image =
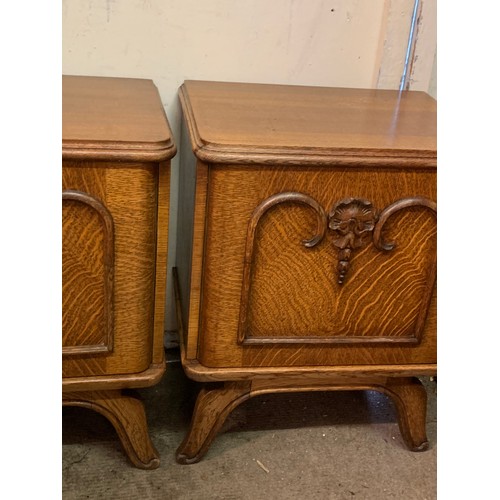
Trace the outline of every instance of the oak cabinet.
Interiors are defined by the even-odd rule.
[[[123,393],[123,389],[150,386],[159,381],[165,369],[163,343],[170,176],[170,159],[175,153],[175,147],[158,92],[152,81],[137,79],[63,76],[62,197],[62,369],[63,404],[87,407],[100,412],[113,423],[132,463],[140,468],[156,468],[160,460],[149,438],[143,404],[134,396]]]
[[[355,389],[376,389],[392,396],[398,408],[401,433],[410,449],[421,450],[428,446],[425,430],[425,390],[416,376],[436,373],[436,102],[423,92],[330,88],[188,81],[180,89],[183,118],[177,260],[175,275],[183,364],[188,377],[207,383],[199,394],[190,430],[176,453],[179,463],[192,463],[201,458],[232,408],[250,397],[267,392]]]

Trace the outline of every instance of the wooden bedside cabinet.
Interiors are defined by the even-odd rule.
[[[151,80],[63,76],[62,202],[62,277],[62,367],[63,405],[81,406],[95,410],[107,417],[115,428],[129,458],[135,466],[146,469],[158,468],[159,457],[149,437],[143,403],[134,396],[121,390],[150,386],[160,381],[165,369],[163,344],[170,172],[170,159],[175,153],[171,132],[156,88]]]
[[[184,121],[181,150],[179,222],[175,286],[182,337],[182,361],[188,377],[206,383],[198,395],[190,430],[176,453],[179,463],[196,463],[204,454],[229,413],[240,403],[253,396],[270,392],[370,389],[391,395],[397,408],[402,436],[410,450],[425,450],[428,446],[425,427],[426,391],[417,376],[436,374],[436,102],[425,93],[391,91],[186,81],[180,90]]]

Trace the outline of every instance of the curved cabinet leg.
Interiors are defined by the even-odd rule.
[[[148,431],[146,416],[143,403],[138,398],[124,394],[118,390],[79,392],[63,393],[63,406],[78,406],[88,408],[98,412],[107,418],[114,427],[129,459],[134,466],[143,469],[155,469],[160,465],[159,455],[151,441]]]
[[[404,442],[411,451],[424,451],[428,449],[429,445],[426,433],[427,392],[418,378],[389,378],[383,387],[378,387],[377,390],[386,393],[394,402],[397,409],[399,426]]]
[[[198,462],[206,453],[211,443],[219,431],[230,412],[240,404],[250,397],[251,382],[227,382],[217,388],[203,387],[197,397],[190,428],[184,440],[177,450],[176,457],[178,464],[190,464]]]

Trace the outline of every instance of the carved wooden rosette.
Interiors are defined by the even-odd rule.
[[[369,235],[373,231],[377,217],[376,212],[369,201],[362,199],[349,198],[337,202],[329,215],[329,222],[328,227],[335,233],[333,241],[334,246],[339,249],[338,256],[339,261],[337,269],[339,274],[338,277],[338,283],[342,285],[349,267],[349,262],[353,250],[360,248],[367,244]]]

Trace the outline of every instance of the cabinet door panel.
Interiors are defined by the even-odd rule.
[[[418,343],[429,300],[429,290],[435,280],[435,216],[423,207],[411,207],[394,215],[384,228],[384,232],[394,236],[398,244],[392,251],[384,251],[376,248],[372,240],[372,228],[378,227],[367,218],[369,228],[363,233],[361,216],[352,207],[356,205],[357,200],[349,204],[346,223],[341,224],[341,232],[331,231],[333,216],[322,217],[317,221],[313,211],[298,204],[302,196],[298,193],[293,197],[289,196],[259,219],[255,232],[247,237],[246,269],[243,282],[242,307],[240,314],[239,341],[244,344],[305,343],[317,344],[352,343]],[[322,236],[319,242],[309,241],[319,224]]]
[[[63,335],[63,355],[99,352],[111,352],[113,339],[113,306],[114,232],[112,215],[98,199],[84,192],[72,190],[64,190],[62,200],[62,247],[63,287],[62,291],[63,305],[63,319],[62,323]]]
[[[157,205],[157,164],[149,165],[120,163],[63,161],[63,192],[79,192],[84,199],[93,200],[102,207],[101,212],[88,204],[73,200],[63,200],[63,247],[66,256],[63,260],[63,297],[65,301],[63,321],[63,377],[135,373],[146,370],[151,363],[153,326]],[[68,300],[74,307],[67,308]],[[106,224],[113,229],[108,231]]]
[[[203,284],[200,355],[204,365],[213,367],[234,366],[283,366],[428,363],[435,363],[436,352],[434,283],[436,246],[435,172],[414,170],[299,167],[246,167],[212,167],[210,174]],[[340,202],[362,200],[353,213]],[[394,249],[383,249],[384,244],[395,241]],[[374,214],[365,216],[368,205]],[[390,212],[399,203],[401,209]],[[283,202],[272,204],[282,196]]]

